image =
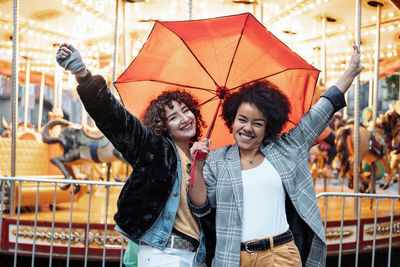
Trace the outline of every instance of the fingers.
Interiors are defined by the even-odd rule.
[[[62,58],[60,59],[64,59],[68,57],[72,52],[67,46],[64,46],[67,44],[62,44],[59,48],[59,50],[57,52],[57,57]]]
[[[355,44],[353,44],[353,46],[354,52],[359,53],[360,53],[360,48]]]

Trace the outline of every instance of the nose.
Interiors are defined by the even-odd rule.
[[[183,113],[182,116],[182,118],[181,123],[184,124],[188,123],[190,121],[190,117],[187,115]]]
[[[252,131],[251,124],[250,123],[246,123],[243,128],[244,131],[247,132],[251,132]]]

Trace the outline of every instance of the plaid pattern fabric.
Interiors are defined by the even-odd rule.
[[[260,149],[279,173],[286,191],[299,215],[307,223],[314,233],[313,242],[305,266],[314,267],[325,266],[326,256],[326,248],[325,235],[308,164],[308,152],[316,139],[328,125],[333,116],[334,112],[341,108],[335,100],[340,97],[344,99],[342,93],[334,87],[326,91],[334,95],[334,99],[330,96],[322,97],[303,117],[296,127],[287,134],[277,136]],[[216,220],[216,229],[217,241],[214,262],[214,267],[232,267],[239,266],[240,260],[240,246],[242,225],[243,203],[243,194],[240,158],[237,144],[212,150],[205,164],[203,172],[207,186],[208,197],[211,207],[217,207]]]

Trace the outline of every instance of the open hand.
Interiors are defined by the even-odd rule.
[[[349,68],[353,73],[356,77],[364,68],[365,67],[361,65],[360,60],[361,55],[360,54],[360,50],[358,46],[354,44],[353,45],[353,53],[351,57]]]
[[[81,71],[85,69],[86,67],[83,61],[79,52],[76,48],[69,44],[65,43],[61,44],[56,54],[56,59],[59,65],[65,69],[66,70],[71,71],[71,73],[76,74]]]

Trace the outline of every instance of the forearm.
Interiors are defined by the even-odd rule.
[[[199,162],[196,164],[196,168],[194,178],[194,183],[193,187],[189,186],[189,196],[191,201],[193,205],[197,206],[201,206],[205,204],[207,200],[207,188],[204,180],[203,171],[203,166],[204,162]]]
[[[336,83],[335,85],[342,93],[346,93],[348,89],[349,89],[353,81],[358,74],[359,73],[351,68],[348,68],[342,75]]]

